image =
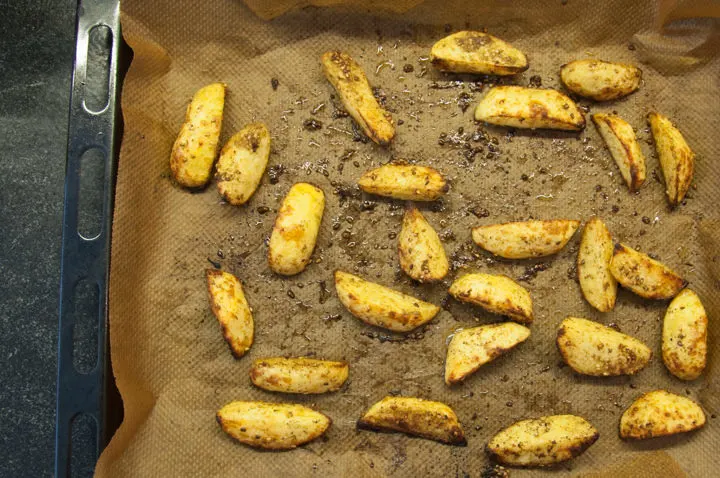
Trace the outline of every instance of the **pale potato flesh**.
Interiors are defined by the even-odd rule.
[[[335,271],[335,284],[339,300],[354,316],[369,324],[398,332],[408,332],[432,320],[439,311],[439,307],[424,301],[378,284],[367,281],[357,276],[341,271]]]
[[[644,368],[652,356],[651,350],[642,342],[632,337],[600,324],[586,319],[569,317],[562,321],[557,333],[557,345],[564,362],[578,373],[593,376],[605,376],[632,375]]]
[[[435,282],[443,279],[449,271],[449,263],[443,246],[436,232],[417,208],[411,206],[406,209],[401,230],[398,239],[398,249],[400,266],[407,275],[420,282]]]
[[[265,125],[261,123],[253,123],[246,126],[232,137],[222,149],[217,163],[215,176],[219,192],[227,202],[233,205],[241,205],[247,202],[256,190],[266,169],[271,147],[270,133]]]
[[[431,63],[440,70],[461,73],[467,73],[497,75],[512,75],[524,71],[529,67],[526,57],[522,52],[496,37],[486,33],[475,31],[460,31],[444,38],[435,43],[431,50]]]
[[[671,298],[678,294],[688,283],[665,265],[651,258],[646,254],[637,251],[624,244],[616,244],[610,266],[610,271],[619,284],[644,298],[662,300]]]
[[[575,94],[598,101],[606,101],[624,97],[635,91],[639,88],[642,76],[642,70],[632,65],[620,63],[616,63],[593,59],[586,59],[573,61],[561,67],[561,81],[566,88]]]
[[[707,335],[708,319],[704,307],[696,293],[688,289],[684,289],[672,300],[665,314],[663,326],[662,351],[663,361],[670,372],[678,378],[685,380],[694,380],[702,374],[707,362]]]
[[[479,306],[492,313],[503,315],[517,322],[528,324],[533,322],[533,307],[532,300],[528,291],[507,276],[479,273],[467,274],[455,280],[449,289],[449,293],[457,300]]]
[[[329,361],[302,357],[298,358],[279,358],[271,358],[259,359],[254,362],[250,370],[251,382],[258,387],[270,391],[287,393],[316,394],[338,391],[348,378],[349,368],[347,362]]]
[[[580,221],[572,220],[535,220],[483,226],[472,228],[472,239],[479,246],[495,255],[510,259],[522,259],[547,256],[559,252],[567,243],[580,225]]]
[[[207,284],[211,308],[221,326],[224,337],[229,346],[234,357],[239,358],[243,356],[252,345],[254,334],[254,324],[251,310],[245,297],[240,280],[232,274],[214,269],[207,269],[206,274]]]
[[[673,207],[682,203],[692,182],[695,168],[695,156],[680,132],[668,118],[658,113],[653,112],[648,115],[648,119],[656,147],[664,177],[668,201]]]
[[[223,116],[225,92],[225,85],[221,83],[213,83],[202,88],[196,92],[187,108],[184,122],[172,149],[170,160],[170,166],[173,177],[179,185],[189,188],[199,188],[204,186],[210,178],[217,151]]]
[[[593,217],[585,226],[578,253],[577,264],[579,282],[583,295],[589,304],[601,312],[608,312],[614,308],[617,292],[617,283],[610,271],[610,263],[613,256],[614,244],[608,228],[600,218]]]
[[[397,199],[417,201],[433,201],[444,195],[449,189],[449,185],[443,176],[433,168],[400,163],[390,163],[365,172],[357,183],[364,192]]]
[[[623,178],[631,192],[639,190],[646,178],[646,170],[645,159],[632,127],[628,123],[617,116],[597,113],[592,115],[592,119],[619,169]]]
[[[705,424],[706,420],[705,414],[700,406],[691,399],[662,390],[656,390],[644,394],[635,401],[623,414],[620,421],[620,437],[626,439],[645,439],[687,432],[700,428]]]

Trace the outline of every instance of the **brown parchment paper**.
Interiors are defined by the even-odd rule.
[[[398,14],[419,1],[388,2],[392,9],[371,9],[377,2],[322,8],[274,8],[273,2],[250,1],[258,16],[239,0],[173,1],[123,0],[122,26],[135,55],[121,95],[125,126],[117,179],[110,288],[110,333],[113,366],[125,408],[125,420],[98,462],[97,476],[299,476],[480,476],[488,463],[483,446],[495,432],[519,419],[557,413],[578,413],[599,428],[600,440],[581,457],[549,470],[511,470],[512,476],[714,476],[720,468],[718,413],[720,405],[717,360],[720,331],[718,211],[719,161],[718,30],[716,2],[478,1],[430,0]],[[591,112],[617,111],[636,128],[649,168],[647,183],[637,195],[629,194],[593,125],[578,133],[515,131],[473,123],[473,107],[496,79],[437,73],[426,61],[431,45],[449,31],[485,28],[527,52],[530,70],[500,82],[560,88],[557,70],[568,60],[595,57],[639,64],[645,73],[641,90],[620,101],[600,104],[578,101]],[[686,384],[668,375],[660,356],[661,326],[667,302],[644,301],[621,289],[614,312],[599,314],[584,303],[573,273],[579,234],[557,256],[531,261],[497,261],[470,243],[471,226],[532,218],[568,217],[586,220],[595,213],[607,222],[615,238],[652,253],[681,273],[702,298],[710,318],[710,363],[702,378]],[[250,121],[264,121],[273,133],[270,169],[252,200],[242,208],[222,203],[214,185],[197,194],[182,190],[171,183],[167,158],[193,91],[214,80],[228,84],[222,142]],[[486,366],[460,386],[450,389],[442,383],[446,339],[455,329],[501,320],[447,299],[446,288],[459,272],[477,270],[523,278],[534,299],[536,316],[530,339],[510,354]],[[400,227],[403,204],[360,194],[354,185],[362,172],[395,158],[437,167],[453,181],[444,200],[421,208],[442,236],[454,270],[443,283],[432,286],[413,285],[398,269],[395,237]],[[225,403],[238,399],[300,402],[327,413],[334,421],[326,437],[291,452],[274,453],[254,451],[224,436],[213,415]],[[610,323],[650,344],[656,356],[636,377],[596,379],[578,376],[561,364],[554,342],[557,323],[570,314]],[[309,180],[326,191],[327,205],[313,264],[295,278],[281,278],[268,271],[265,247],[279,203],[292,183]],[[343,309],[334,292],[332,273],[338,267],[445,306],[430,324],[405,338],[364,325]],[[321,74],[320,53],[337,47],[359,60],[398,124],[397,140],[387,149],[360,140],[350,118],[339,116],[332,90]],[[456,411],[468,436],[468,447],[459,448],[399,435],[357,431],[354,423],[367,407],[390,392],[444,401]],[[621,413],[641,392],[662,388],[699,400],[708,414],[707,427],[695,433],[642,443],[623,443],[616,434]],[[252,388],[247,373],[254,358],[309,355],[350,362],[349,383],[338,393],[308,397],[272,394]],[[241,278],[254,313],[257,338],[245,358],[233,360],[208,305],[203,273],[214,262]],[[696,182],[684,206],[669,211],[656,155],[644,117],[653,108],[672,118],[697,154]],[[309,118],[322,122],[322,129],[307,132],[303,125]]]

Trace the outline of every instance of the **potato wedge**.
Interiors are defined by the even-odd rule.
[[[206,276],[211,308],[221,326],[224,337],[229,346],[234,357],[239,358],[243,356],[252,345],[254,336],[254,324],[251,310],[245,297],[240,280],[232,274],[214,269],[206,269]]]
[[[639,88],[642,76],[642,70],[632,65],[591,59],[576,60],[562,66],[560,73],[562,83],[568,90],[578,95],[598,101],[607,101],[627,96]]]
[[[656,390],[644,394],[635,401],[623,414],[620,421],[620,437],[626,439],[645,439],[687,432],[700,428],[705,424],[706,418],[705,414],[700,406],[688,398],[662,390]]]
[[[505,465],[535,467],[548,466],[569,460],[580,455],[600,437],[596,428],[586,420],[580,417],[572,415],[554,415],[520,421],[501,431],[492,438],[487,445],[486,449],[491,458]]]
[[[613,258],[610,264],[610,271],[617,281],[624,287],[644,298],[662,300],[671,298],[678,294],[688,283],[666,266],[643,253],[637,251],[624,244],[616,244],[613,253]]]
[[[311,394],[317,394],[338,391],[348,378],[349,367],[346,362],[329,361],[307,358],[277,358],[256,359],[250,370],[250,377],[253,384],[258,387],[270,391],[288,393]]]
[[[443,279],[449,271],[449,263],[443,246],[436,232],[416,207],[411,206],[406,209],[401,231],[398,237],[398,249],[400,266],[407,275],[420,282],[435,282]]]
[[[525,71],[528,67],[527,59],[522,52],[496,37],[486,33],[475,31],[460,31],[442,39],[433,45],[430,56],[432,64],[441,71],[495,75],[511,75]]]
[[[483,365],[506,353],[527,339],[530,335],[530,329],[521,325],[511,322],[492,324],[463,330],[455,333],[448,347],[445,368],[445,381],[447,385],[459,383],[479,369]]]
[[[632,128],[628,123],[617,116],[597,113],[592,115],[592,119],[618,167],[623,178],[631,192],[638,191],[646,178],[646,170],[645,159]]]
[[[444,403],[409,397],[388,396],[373,405],[357,423],[358,429],[377,431],[396,431],[429,439],[452,445],[466,446],[466,441],[463,431],[453,410]]]
[[[252,447],[273,450],[289,450],[309,442],[323,435],[331,424],[331,419],[325,415],[302,405],[293,404],[241,401],[234,401],[222,407],[216,414],[216,418],[222,430],[233,438]]]
[[[246,126],[232,137],[222,149],[216,168],[216,179],[219,192],[227,202],[233,205],[241,205],[247,202],[254,193],[258,186],[266,168],[270,152],[270,134],[266,126],[261,123],[253,123]]]
[[[585,128],[585,118],[574,102],[569,98],[556,90],[531,88],[516,86],[496,86],[485,95],[476,108],[475,113],[475,120],[497,125],[528,129],[540,128],[579,131]]]
[[[336,90],[346,110],[371,140],[380,145],[388,145],[395,135],[395,129],[391,115],[379,105],[373,93],[367,78],[361,66],[347,54],[337,51],[332,51],[322,54],[322,64],[324,73],[327,79]]]
[[[493,275],[481,273],[467,274],[455,280],[448,291],[457,300],[479,306],[492,313],[506,316],[515,321],[526,324],[533,323],[533,305],[529,292],[510,278],[502,275]]]
[[[614,308],[617,292],[617,283],[609,268],[613,255],[614,245],[609,230],[601,219],[594,217],[589,220],[585,226],[578,253],[577,266],[579,281],[582,292],[589,304],[601,312],[607,312]]]
[[[674,207],[682,203],[693,179],[695,164],[695,156],[680,132],[668,118],[656,112],[648,114],[648,119],[654,140],[665,182],[668,201]]]
[[[199,188],[204,186],[211,177],[212,167],[216,157],[223,116],[225,92],[225,85],[221,83],[213,83],[202,88],[196,92],[186,111],[185,119],[171,152],[170,163],[171,172],[176,182],[182,186],[189,188]]]
[[[564,320],[558,329],[556,343],[564,362],[578,373],[593,376],[605,376],[632,375],[644,368],[652,356],[651,350],[642,342],[632,337],[600,324],[586,319],[569,317]]]
[[[324,210],[325,200],[323,191],[315,186],[307,183],[296,183],[289,191],[282,204],[277,216],[269,242],[268,259],[270,267],[275,273],[283,275],[294,275],[302,272],[310,261],[316,242]]]
[[[357,183],[364,192],[397,199],[417,201],[434,201],[449,191],[449,185],[443,176],[433,168],[393,162],[365,172]]]
[[[684,289],[672,300],[665,314],[663,328],[662,351],[663,361],[670,372],[678,378],[685,380],[693,380],[699,377],[706,365],[707,359],[707,335],[708,319],[704,308],[696,293],[688,289]]]
[[[472,239],[479,246],[497,256],[510,259],[521,259],[546,256],[559,252],[567,243],[580,225],[580,221],[572,220],[534,220],[522,222],[516,222],[476,227],[472,229]]]

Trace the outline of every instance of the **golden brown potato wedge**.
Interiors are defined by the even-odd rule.
[[[624,287],[644,298],[662,300],[671,298],[678,294],[688,283],[666,266],[643,253],[637,251],[624,244],[616,244],[614,249],[613,258],[610,265],[610,270],[615,279]]]
[[[439,311],[439,307],[432,304],[375,283],[367,281],[357,276],[341,271],[335,271],[335,278],[336,291],[341,302],[354,316],[369,324],[398,332],[408,332],[430,321]]]
[[[529,292],[510,278],[502,275],[493,275],[481,273],[467,274],[455,280],[449,289],[449,293],[457,300],[479,306],[492,313],[504,315],[517,322],[528,324],[533,322],[533,305]]]
[[[196,92],[186,111],[185,120],[172,149],[170,160],[170,167],[175,181],[182,186],[190,188],[198,188],[204,186],[211,177],[212,167],[216,156],[223,116],[225,92],[225,85],[221,83],[213,83],[202,88]]]
[[[569,317],[563,320],[557,332],[557,346],[564,361],[575,371],[581,374],[595,376],[605,376],[632,375],[645,367],[652,356],[651,350],[642,342],[632,337],[600,324],[586,319]]]
[[[452,445],[466,446],[466,441],[463,431],[453,410],[444,403],[409,397],[388,396],[373,405],[357,423],[359,429],[378,431],[396,431],[429,439]]]
[[[601,219],[594,217],[585,225],[578,253],[577,264],[579,281],[582,292],[589,304],[601,312],[607,312],[614,308],[617,292],[617,283],[609,268],[613,255],[614,245],[609,230]]]
[[[297,358],[277,358],[257,359],[250,370],[251,382],[258,387],[270,391],[288,393],[311,394],[318,394],[337,391],[344,384],[348,377],[349,368],[347,362],[328,361],[301,357]]]
[[[705,424],[706,418],[702,408],[696,403],[688,398],[662,390],[656,390],[644,394],[640,397],[623,413],[620,423],[620,437],[626,439],[645,439],[687,432],[700,428]]]
[[[696,293],[688,289],[684,289],[673,299],[668,308],[664,318],[662,348],[663,359],[666,366],[673,375],[684,380],[693,380],[699,377],[706,365],[707,359],[707,333],[708,319],[704,308]]]
[[[433,201],[444,195],[449,189],[449,185],[443,176],[433,168],[393,162],[365,172],[357,183],[364,192],[397,199],[417,201]]]
[[[322,60],[323,71],[327,79],[336,90],[346,110],[371,140],[380,145],[388,145],[395,135],[395,129],[391,115],[379,105],[373,93],[362,67],[352,58],[347,54],[337,51],[323,53]]]
[[[240,280],[232,274],[214,269],[206,269],[206,276],[211,308],[221,326],[224,337],[229,346],[234,357],[239,358],[243,356],[252,345],[254,334],[254,324],[251,310],[246,300]]]
[[[459,383],[479,369],[483,365],[506,353],[527,339],[530,335],[530,329],[521,325],[511,322],[492,324],[463,330],[454,334],[448,348],[445,367],[445,381],[447,385]]]
[[[554,415],[520,421],[503,430],[493,437],[486,446],[486,450],[493,459],[503,464],[514,466],[541,467],[564,462],[580,455],[600,437],[596,428],[586,420],[580,417],[572,415]]]
[[[409,205],[405,212],[401,231],[398,237],[398,249],[400,266],[407,275],[420,282],[435,282],[443,279],[449,271],[449,263],[443,246],[438,235],[417,208]]]
[[[216,168],[216,178],[218,190],[225,200],[232,205],[242,205],[248,201],[257,188],[266,168],[270,151],[270,134],[266,126],[261,123],[253,123],[246,126],[232,137],[222,149]]]
[[[628,123],[617,116],[598,113],[592,115],[592,119],[619,169],[623,178],[631,192],[638,191],[646,178],[646,170],[645,159],[632,128]]]
[[[296,183],[290,190],[284,200],[278,213],[270,239],[268,257],[270,267],[275,273],[283,275],[293,275],[302,272],[310,261],[316,242],[324,210],[325,200],[323,191],[315,186],[307,183]]]
[[[576,60],[562,66],[560,74],[563,85],[570,91],[578,95],[598,101],[606,101],[616,99],[630,94],[639,88],[642,76],[642,70],[632,65],[620,63],[616,63],[593,59]]]
[[[668,118],[656,112],[648,114],[648,121],[650,125],[662,169],[666,187],[666,193],[670,204],[674,207],[681,204],[693,180],[695,161],[695,156],[680,132]]]
[[[325,415],[302,405],[293,404],[241,401],[234,401],[222,407],[216,414],[216,418],[222,430],[233,438],[251,447],[275,450],[289,450],[309,442],[323,435],[331,423],[331,419]]]
[[[528,68],[528,63],[524,54],[509,44],[489,34],[476,31],[460,31],[444,38],[433,45],[431,52],[431,63],[440,70],[461,73],[469,73],[495,75],[512,75],[524,71]]]
[[[475,120],[497,125],[519,128],[532,129],[540,128],[579,131],[585,128],[585,118],[574,102],[569,98],[556,90],[531,88],[516,86],[496,86],[485,95],[476,108],[475,113]]]
[[[479,246],[495,255],[510,259],[521,259],[546,256],[559,252],[567,243],[580,225],[580,221],[572,220],[534,220],[522,222],[516,222],[476,227],[472,229],[472,239]]]

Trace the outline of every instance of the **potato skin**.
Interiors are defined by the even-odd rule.
[[[439,307],[386,287],[365,280],[357,276],[341,271],[335,271],[335,284],[339,300],[354,316],[369,324],[397,332],[408,332],[430,321],[440,311]]]
[[[204,186],[210,178],[213,164],[216,156],[223,115],[225,92],[225,85],[221,83],[213,83],[202,88],[196,92],[186,111],[185,119],[177,138],[173,146],[170,158],[170,166],[173,177],[177,183],[184,187],[191,188],[199,188]]]
[[[401,163],[390,163],[365,172],[357,183],[364,192],[398,199],[416,201],[434,201],[448,192],[449,186],[444,177],[436,170],[432,168]]]
[[[596,428],[583,418],[572,415],[555,415],[520,421],[503,430],[494,436],[485,447],[491,458],[502,464],[513,466],[538,467],[547,466],[563,462],[579,456],[599,438],[599,434]]]
[[[602,220],[597,217],[592,217],[585,226],[578,253],[577,264],[579,282],[583,295],[589,304],[601,312],[608,312],[614,308],[617,292],[617,283],[610,271],[610,263],[613,257],[614,243],[607,227]]]
[[[438,235],[417,208],[412,205],[406,208],[401,231],[398,237],[398,249],[400,266],[407,275],[415,280],[425,283],[441,281],[447,274],[449,270],[449,263],[443,246]]]
[[[632,128],[628,123],[617,116],[597,113],[592,115],[592,119],[600,134],[606,144],[631,193],[639,190],[646,178],[646,168],[645,159]]]
[[[667,117],[655,112],[651,112],[648,117],[659,158],[666,186],[666,195],[671,206],[676,207],[683,201],[693,179],[695,164],[695,156],[680,132]]]
[[[261,123],[253,123],[246,126],[232,137],[222,149],[217,163],[215,176],[219,192],[228,203],[234,205],[242,205],[248,201],[257,188],[267,165],[271,146],[270,134],[266,126]]]
[[[307,183],[296,183],[290,190],[284,200],[278,213],[269,242],[268,259],[270,267],[275,273],[283,275],[294,275],[302,272],[310,261],[316,242],[324,211],[325,199],[323,191],[315,186]]]
[[[582,113],[571,99],[556,90],[531,88],[516,86],[496,86],[485,95],[476,108],[475,113],[475,120],[497,125],[528,129],[540,128],[579,131],[585,128],[585,119]]]
[[[578,95],[598,101],[607,101],[627,96],[639,88],[642,75],[642,70],[632,65],[620,63],[616,63],[593,59],[576,60],[562,66],[560,73],[562,83],[568,90]]]
[[[395,129],[391,115],[379,105],[373,94],[367,78],[361,66],[347,54],[337,51],[330,51],[322,54],[322,64],[324,73],[327,79],[336,90],[344,106],[348,112],[371,140],[380,145],[388,145],[395,135]]]
[[[497,256],[510,259],[521,259],[546,256],[559,252],[567,243],[580,225],[580,221],[572,220],[536,220],[481,226],[472,229],[472,239],[480,247]]]
[[[508,352],[516,346],[525,341],[530,335],[530,329],[521,325],[511,322],[486,325],[463,330],[455,333],[448,347],[445,369],[445,381],[447,385],[459,383],[479,369],[483,365]]]
[[[214,269],[206,269],[206,278],[211,308],[221,326],[224,337],[229,346],[233,356],[237,359],[243,356],[252,345],[254,336],[254,324],[251,310],[245,297],[240,280],[232,274]]]
[[[586,319],[569,317],[564,320],[558,329],[556,343],[564,362],[578,373],[593,376],[605,376],[632,375],[644,368],[652,356],[652,351],[642,342],[632,337],[600,324]]]
[[[702,374],[707,362],[707,335],[708,319],[704,308],[696,293],[688,289],[684,289],[672,300],[665,314],[663,328],[662,353],[664,363],[670,372],[675,376],[683,380],[694,380]]]
[[[647,255],[637,251],[624,244],[615,244],[613,259],[610,264],[610,271],[617,281],[624,287],[644,298],[660,300],[672,298],[687,286],[687,281],[663,264],[651,258]]]
[[[216,414],[216,419],[222,430],[233,438],[251,447],[272,450],[289,450],[309,442],[323,435],[331,423],[331,419],[325,415],[302,405],[277,403],[240,401],[234,401],[223,406]]]
[[[377,431],[396,431],[429,439],[452,445],[463,446],[467,443],[462,429],[453,410],[444,403],[409,397],[388,396],[373,405],[357,423],[357,429]]]
[[[467,73],[497,75],[511,75],[525,71],[528,67],[527,59],[522,52],[496,37],[486,33],[475,31],[460,31],[444,38],[435,43],[431,50],[431,63],[440,70],[461,73]]]
[[[620,421],[620,436],[624,439],[645,439],[687,432],[700,428],[705,424],[706,418],[705,414],[700,406],[688,398],[661,390],[656,390],[644,394],[635,401],[623,414]]]
[[[479,306],[492,313],[504,315],[517,322],[528,324],[533,322],[533,305],[529,292],[510,278],[502,275],[494,275],[477,273],[475,274],[467,274],[455,280],[449,289],[449,293],[457,300]]]
[[[278,358],[256,359],[250,370],[250,377],[253,384],[258,387],[270,391],[288,393],[311,394],[319,394],[339,390],[348,378],[349,368],[347,362],[320,360],[302,357],[298,358]]]

